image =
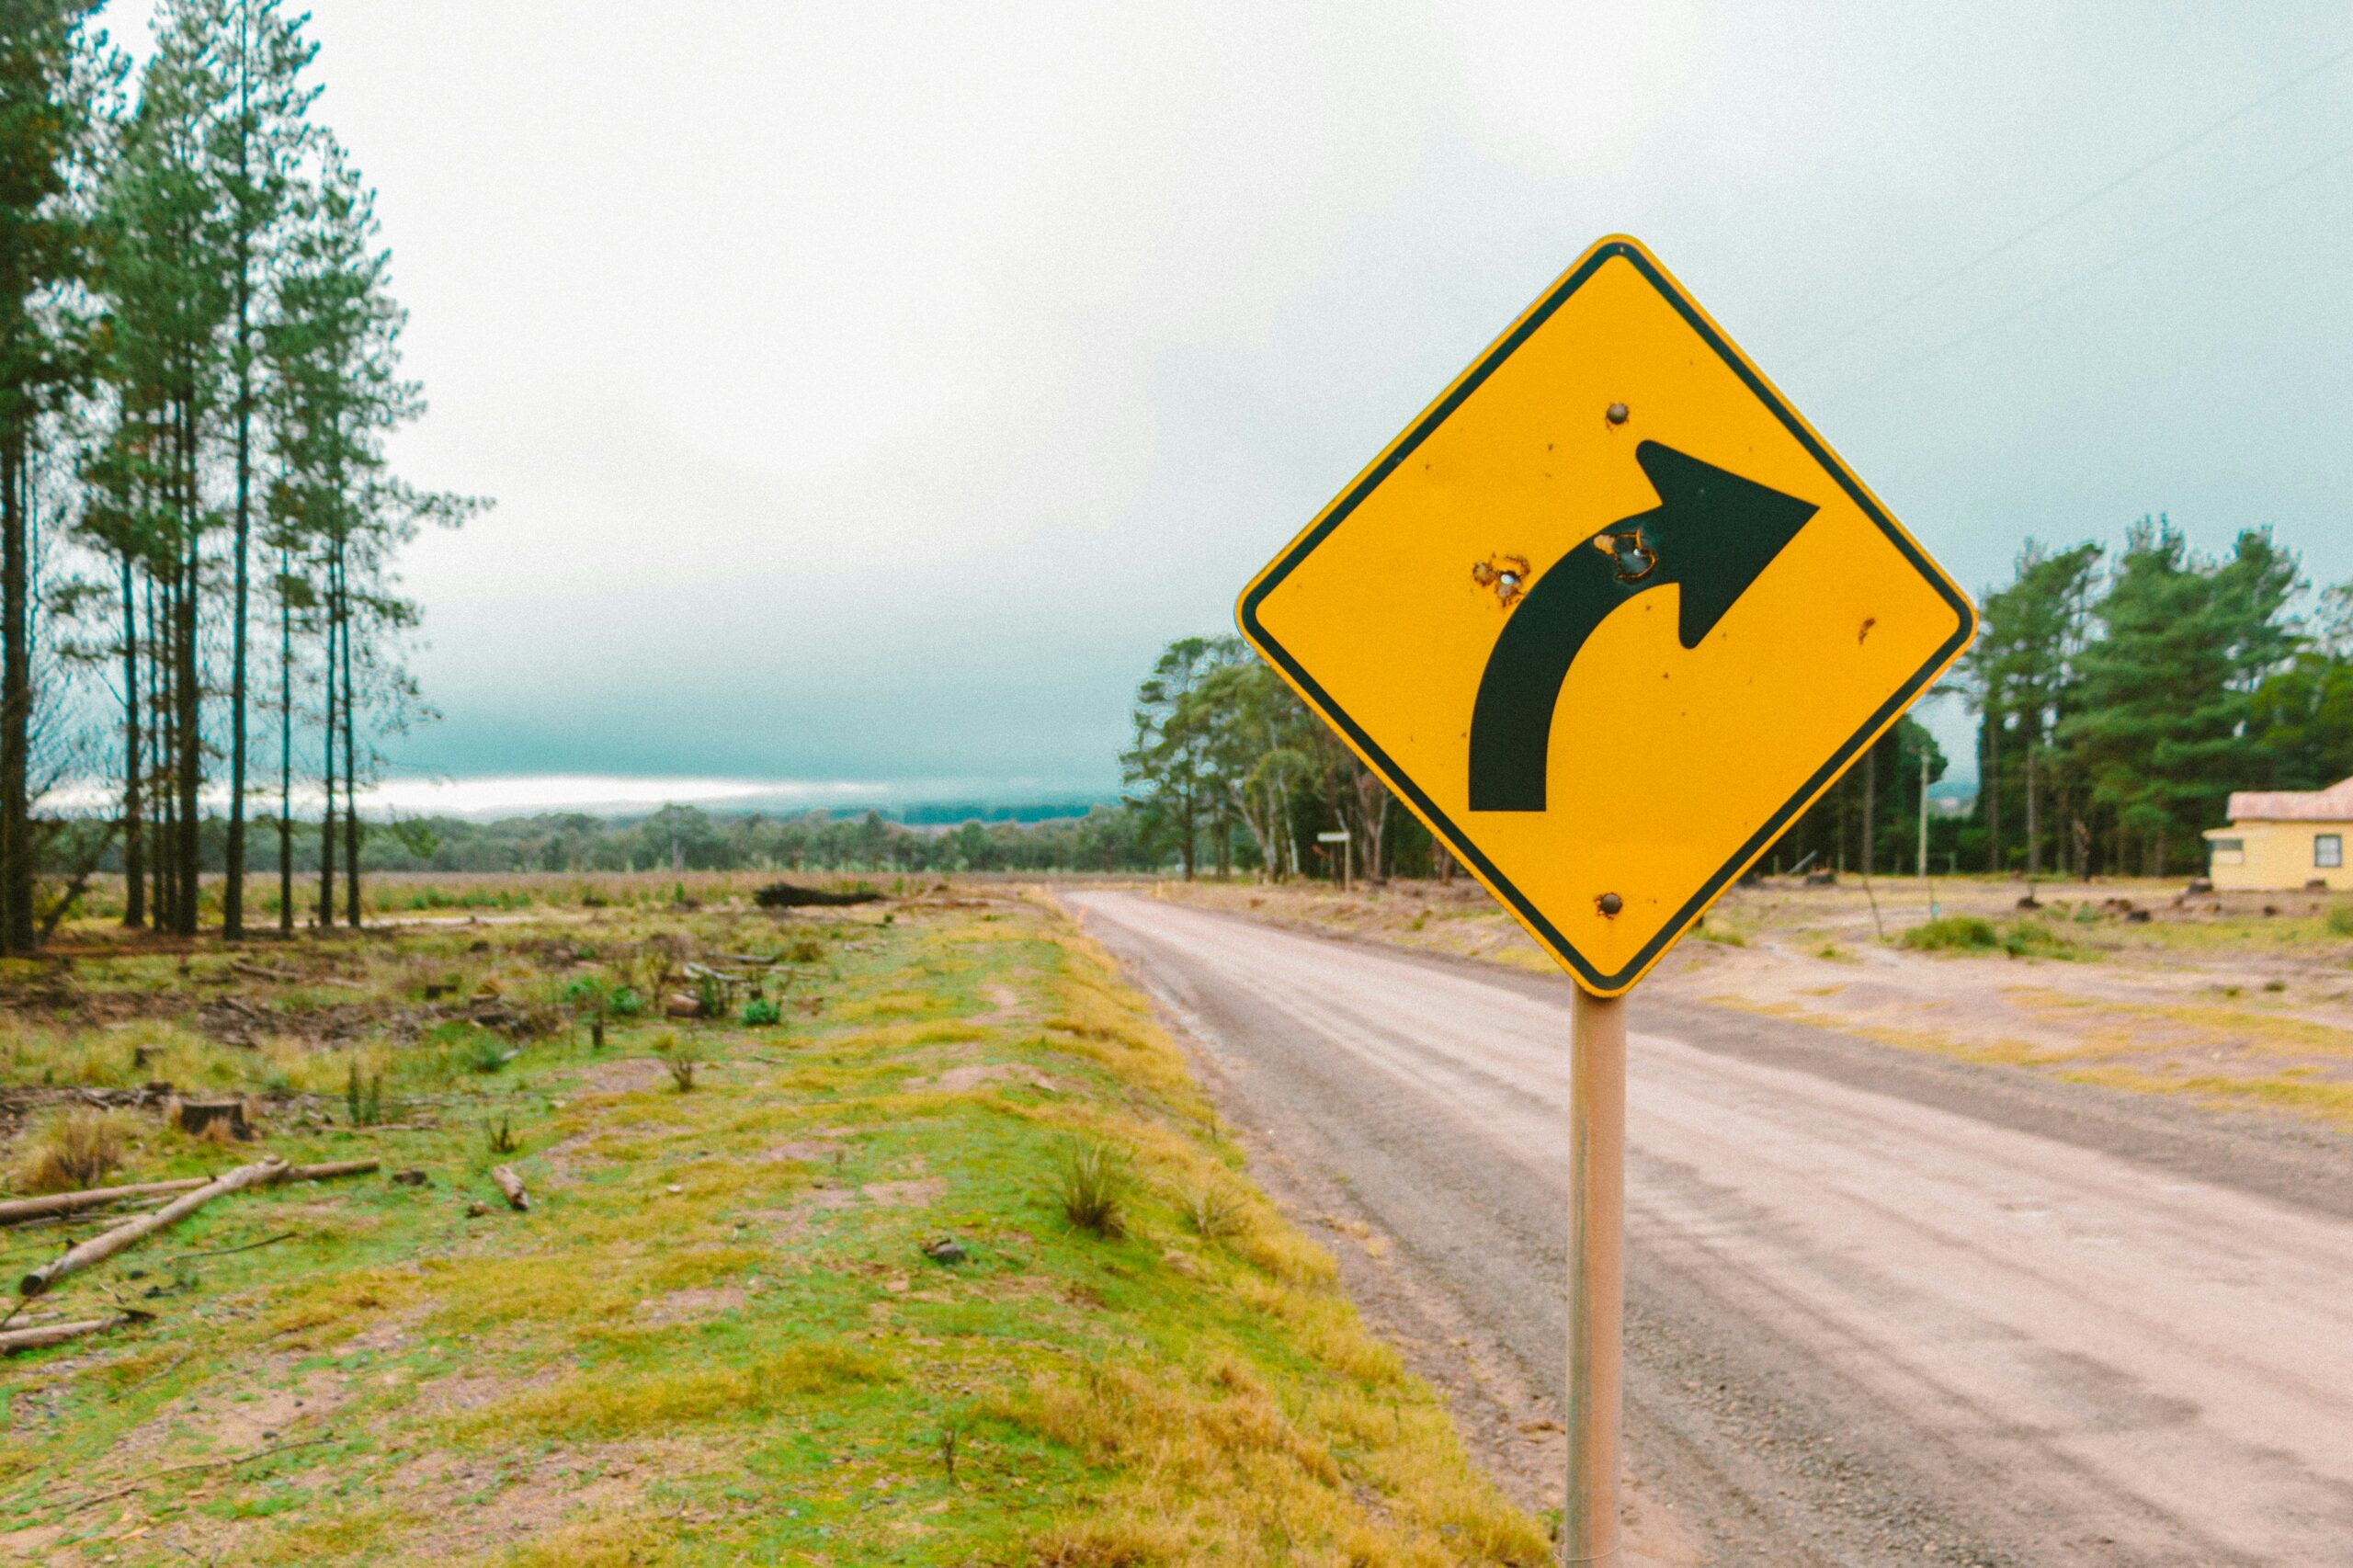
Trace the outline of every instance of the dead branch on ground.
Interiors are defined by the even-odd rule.
[[[59,1257],[22,1277],[17,1289],[26,1299],[43,1294],[61,1279],[103,1261],[177,1221],[219,1197],[257,1186],[273,1186],[290,1181],[318,1180],[372,1172],[380,1164],[374,1160],[341,1162],[310,1166],[290,1166],[274,1157],[230,1171],[150,1214],[139,1216],[76,1244]]]

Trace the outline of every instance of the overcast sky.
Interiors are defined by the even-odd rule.
[[[1973,591],[2000,578],[2025,537],[2115,539],[2141,514],[2166,510],[2204,548],[2268,523],[2324,582],[2353,576],[2353,17],[2338,4],[1867,4],[835,6],[700,0],[312,0],[327,119],[374,181],[431,413],[396,448],[412,480],[496,499],[464,532],[421,540],[407,561],[430,638],[418,674],[446,719],[397,745],[408,773],[639,774],[889,784],[920,792],[1107,792],[1135,682],[1168,638],[1227,629],[1238,586],[1597,235],[1623,229],[1645,239],[1921,539]],[[1921,289],[2300,75],[2303,81],[1925,298]],[[109,13],[116,30],[143,30],[143,6]]]

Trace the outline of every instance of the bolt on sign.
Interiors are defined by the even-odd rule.
[[[1958,658],[1976,627],[1971,602],[1644,247],[1621,235],[1598,242],[1252,582],[1237,606],[1243,634],[1587,991],[1621,994]]]

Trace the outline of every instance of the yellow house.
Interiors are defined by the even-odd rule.
[[[2217,890],[2300,889],[2317,880],[2335,890],[2353,889],[2353,874],[2348,874],[2346,846],[2353,836],[2353,778],[2317,791],[2251,791],[2232,793],[2228,802],[2229,827],[2205,831],[2210,846],[2211,880]]]

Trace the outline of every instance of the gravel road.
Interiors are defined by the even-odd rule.
[[[1628,1440],[1640,1555],[1649,1562],[1776,1564],[2353,1564],[2353,1142],[2216,1119],[2184,1107],[1927,1057],[1682,1000],[1633,1002],[1629,1128]],[[1131,894],[1071,892],[1085,922],[1169,1008],[1276,1187],[1369,1244],[1340,1250],[1351,1283],[1456,1392],[1483,1450],[1507,1471],[1557,1463],[1557,1395],[1562,1371],[1567,993],[1558,983],[1308,936]]]

